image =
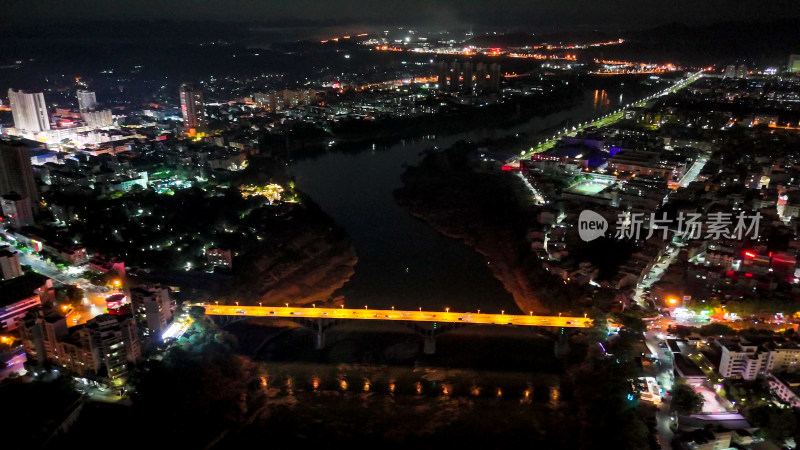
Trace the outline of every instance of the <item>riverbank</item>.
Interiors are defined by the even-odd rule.
[[[521,313],[532,311],[542,312],[545,308],[521,263],[524,256],[523,238],[528,217],[525,212],[531,206],[524,193],[524,188],[514,177],[475,173],[468,167],[466,159],[466,144],[461,144],[456,149],[430,153],[417,167],[409,167],[403,175],[403,187],[395,192],[396,201],[413,215],[429,224],[443,235],[456,239],[471,247],[485,258],[492,273],[512,296]]]
[[[353,119],[340,121],[325,129],[309,129],[305,127],[296,132],[290,132],[286,135],[270,137],[269,146],[275,156],[289,160],[297,160],[320,155],[332,151],[347,153],[356,153],[369,149],[384,149],[402,139],[410,139],[430,135],[455,134],[480,128],[507,129],[529,121],[534,118],[546,116],[578,104],[585,94],[574,84],[564,86],[552,92],[526,97],[515,96],[505,100],[493,99],[498,102],[481,106],[473,104],[460,104],[453,100],[445,98],[440,101],[448,105],[446,111],[414,117],[397,117],[371,120]]]
[[[472,169],[468,156],[477,149],[477,145],[461,142],[444,151],[430,152],[418,166],[408,168],[403,175],[403,186],[395,192],[396,201],[413,215],[433,227],[437,232],[462,242],[475,250],[485,258],[487,266],[507,291],[513,295],[514,301],[522,313],[531,312],[552,314],[570,311],[578,315],[586,312],[585,298],[592,294],[583,287],[565,284],[545,271],[525,240],[529,225],[535,221],[539,210],[519,178],[509,173],[481,173]]]

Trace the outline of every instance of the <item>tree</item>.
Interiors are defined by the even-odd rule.
[[[680,414],[687,415],[699,413],[702,409],[704,402],[702,395],[698,394],[692,387],[682,380],[678,380],[677,379],[672,391],[672,400],[671,404],[673,409]]]
[[[84,290],[78,287],[72,286],[68,286],[66,294],[67,300],[74,305],[81,303],[84,297]]]
[[[165,430],[175,444],[192,447],[205,447],[232,427],[243,426],[265,409],[266,395],[263,389],[260,368],[249,359],[233,353],[227,343],[221,343],[217,336],[204,335],[191,346],[172,347],[161,361],[153,360],[144,363],[135,373],[132,381],[136,391],[132,396],[135,415],[143,422],[138,426],[145,426],[152,417],[160,417]]]
[[[680,326],[676,326],[671,332],[680,338],[684,339],[691,335],[696,329],[697,328],[692,327]]]
[[[747,411],[747,417],[751,423],[755,426],[761,427],[763,433],[766,437],[779,442],[794,434],[797,429],[797,422],[794,413],[791,409],[779,408],[771,404],[762,404],[752,408]]]
[[[713,323],[701,327],[698,333],[702,336],[724,335],[734,335],[735,331],[730,326],[720,323]]]

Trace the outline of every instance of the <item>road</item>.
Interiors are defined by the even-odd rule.
[[[665,332],[658,329],[650,329],[645,334],[645,341],[652,355],[658,357],[660,369],[655,378],[665,393],[671,391],[674,379],[672,357],[665,350],[658,346],[659,338],[657,337]],[[671,395],[663,395],[659,408],[656,414],[656,426],[659,436],[659,442],[662,449],[671,450],[671,442],[675,435],[669,427],[674,422],[674,418],[670,412]]]
[[[695,181],[700,172],[706,164],[708,160],[706,156],[702,156],[696,160],[690,168],[684,175],[678,184],[678,187],[682,188],[686,188],[691,182]]]
[[[650,288],[652,284],[659,280],[667,270],[672,263],[677,259],[680,249],[674,246],[670,245],[665,253],[665,255],[661,257],[659,261],[654,264],[647,276],[647,280],[640,280],[637,284],[634,294],[634,301],[635,301],[642,306],[646,306],[644,300],[644,289]]]
[[[67,316],[67,323],[69,327],[80,325],[98,315],[106,312],[106,297],[111,294],[121,292],[90,284],[87,280],[81,277],[82,271],[74,270],[61,271],[55,264],[47,262],[37,255],[20,250],[16,250],[19,258],[20,264],[30,266],[32,270],[51,279],[55,282],[63,285],[76,286],[84,290],[85,301],[77,308],[69,312]],[[13,245],[13,242],[0,241],[0,245]]]
[[[207,315],[218,315],[264,317],[289,317],[372,320],[385,320],[427,322],[454,322],[480,324],[512,325],[527,326],[550,327],[585,328],[592,326],[593,320],[585,317],[549,316],[472,313],[441,311],[416,311],[324,308],[237,306],[198,304],[193,304],[205,308]]]
[[[702,71],[699,71],[663,90],[657,93],[642,99],[637,102],[631,103],[622,108],[617,111],[598,118],[593,121],[584,123],[576,127],[568,129],[566,128],[555,134],[552,138],[545,141],[527,151],[522,151],[520,159],[530,158],[534,154],[543,152],[554,147],[558,140],[567,135],[580,132],[586,128],[591,126],[599,128],[610,125],[622,119],[625,113],[625,109],[632,107],[640,107],[645,105],[651,99],[676,92],[690,84],[702,76]]]

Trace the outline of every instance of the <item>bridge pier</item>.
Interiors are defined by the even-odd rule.
[[[321,350],[325,348],[326,342],[326,329],[321,324],[316,327],[316,349]]]
[[[435,354],[436,348],[436,337],[432,329],[431,332],[426,334],[424,337],[423,350],[424,354],[430,355]]]
[[[569,336],[566,329],[562,327],[559,330],[554,347],[554,353],[557,358],[562,358],[566,356],[569,352]]]

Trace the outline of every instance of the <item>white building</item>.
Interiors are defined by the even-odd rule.
[[[748,380],[753,380],[760,376],[764,376],[768,372],[792,372],[796,371],[800,362],[800,347],[790,342],[781,343],[773,342],[768,342],[760,345],[748,343],[743,340],[737,341],[719,340],[718,344],[722,351],[719,369],[720,375],[726,378],[742,378]]]
[[[142,333],[145,337],[154,341],[158,340],[172,321],[172,301],[169,294],[169,289],[156,285],[154,286],[131,288],[131,300],[133,312]]]
[[[91,129],[100,128],[104,128],[113,126],[113,120],[111,111],[107,109],[100,109],[102,110],[82,111],[81,114],[81,118],[86,122],[86,126]]]
[[[791,377],[785,375],[787,374],[775,374],[770,371],[767,375],[767,380],[770,388],[776,397],[793,408],[800,407],[800,396],[798,395],[797,388],[800,387],[800,380],[797,376]]]
[[[95,110],[98,106],[95,92],[86,90],[78,90],[76,94],[77,95],[79,110],[82,113]]]
[[[22,91],[16,91],[9,89],[8,94],[16,131],[21,134],[28,133],[35,133],[50,130],[50,123],[46,105],[44,98],[43,93],[29,93]]]

